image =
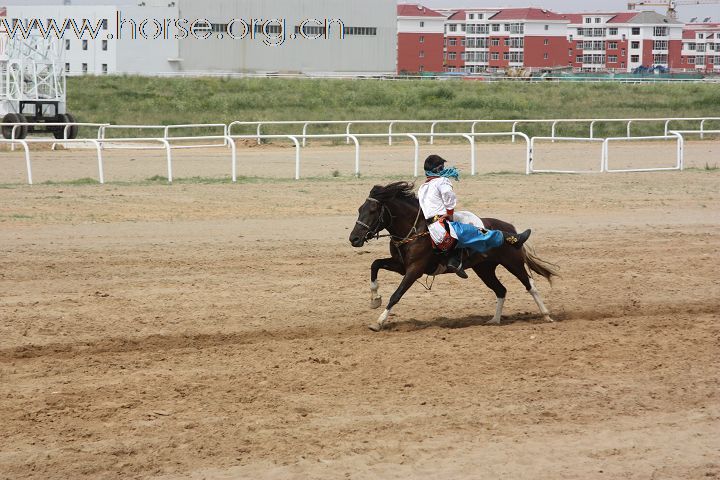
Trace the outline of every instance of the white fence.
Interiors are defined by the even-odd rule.
[[[354,171],[356,175],[361,175],[361,139],[387,138],[391,144],[393,139],[406,138],[413,142],[413,176],[419,176],[419,151],[420,139],[427,138],[431,144],[435,138],[460,138],[467,140],[470,150],[471,175],[477,175],[476,139],[487,137],[507,137],[515,141],[518,137],[526,141],[525,174],[539,173],[633,172],[646,171],[679,170],[684,169],[684,135],[698,135],[702,138],[707,134],[719,134],[720,130],[705,130],[705,123],[710,120],[720,120],[720,116],[699,118],[628,119],[568,119],[546,120],[411,120],[271,122],[234,122],[228,125],[221,124],[157,125],[118,125],[83,123],[57,124],[13,124],[13,133],[20,125],[47,126],[64,125],[65,138],[71,126],[98,128],[97,138],[71,139],[35,138],[20,140],[0,140],[0,144],[11,145],[12,149],[17,145],[23,146],[28,185],[33,183],[31,151],[30,144],[53,144],[88,146],[96,151],[99,183],[105,183],[103,151],[117,149],[152,150],[165,150],[168,182],[173,182],[173,166],[172,149],[225,147],[230,150],[230,172],[233,183],[237,181],[237,140],[290,140],[295,147],[294,166],[294,179],[301,179],[302,148],[310,139],[344,139],[355,144],[355,158]],[[602,152],[598,170],[536,169],[534,165],[534,152],[538,141],[565,142],[602,142]],[[677,139],[677,158],[674,167],[662,167],[626,169],[610,168],[609,143],[648,140],[664,140]],[[593,137],[595,125],[601,122],[627,122],[627,136],[602,139]],[[571,122],[588,122],[590,126],[590,138],[557,136],[557,125]],[[665,135],[637,137],[631,137],[631,125],[635,122],[664,122]],[[551,125],[552,135],[548,137],[530,137],[516,128],[523,123],[546,123]],[[162,131],[162,137],[107,138],[106,133],[112,130],[134,130]],[[261,128],[265,125],[302,125],[303,134],[261,134]],[[314,125],[328,125],[332,124],[345,125],[345,133],[331,134],[308,134],[308,128]],[[385,125],[389,133],[351,133],[351,126],[359,123]],[[221,135],[189,136],[172,136],[171,132],[180,129],[212,129],[222,131]],[[392,130],[399,124],[415,125],[430,124],[430,131],[426,133],[400,133]],[[467,133],[439,133],[436,127],[446,124],[469,124],[471,130]],[[476,132],[477,125],[498,123],[511,126],[512,130],[503,132]],[[670,130],[671,122],[698,121],[700,130]],[[232,128],[241,125],[253,125],[256,129],[256,134],[232,134]]]

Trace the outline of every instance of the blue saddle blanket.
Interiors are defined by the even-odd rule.
[[[495,230],[488,230],[486,234],[473,225],[456,222],[450,222],[457,236],[458,243],[456,248],[466,248],[471,249],[479,253],[484,253],[494,248],[501,246],[504,240],[502,232]]]

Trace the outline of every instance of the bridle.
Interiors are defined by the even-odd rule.
[[[356,223],[368,230],[365,236],[364,241],[366,242],[373,238],[379,239],[380,237],[379,232],[381,231],[391,224],[394,219],[394,217],[386,205],[378,200],[371,197],[367,197],[366,201],[370,201],[379,204],[381,207],[381,211],[373,228],[358,219]],[[388,225],[384,225],[385,215],[386,211],[390,218],[390,222]]]
[[[380,235],[379,232],[391,225],[395,218],[392,214],[387,206],[382,202],[369,196],[366,200],[379,204],[381,207],[381,211],[374,228],[358,220],[355,223],[362,226],[368,230],[363,241],[367,242],[373,238],[380,239],[378,238],[390,237],[393,244],[397,247],[411,242],[421,237],[428,235],[429,231],[421,234],[417,234],[417,225],[422,209],[418,207],[418,212],[412,227],[406,236],[403,238],[390,234],[386,235]],[[391,221],[386,225],[383,224],[386,211]]]

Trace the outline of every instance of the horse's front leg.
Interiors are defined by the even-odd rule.
[[[392,258],[386,258],[384,259],[379,259],[374,261],[371,266],[371,281],[370,285],[371,299],[370,305],[372,309],[378,309],[382,304],[382,297],[378,295],[379,285],[377,280],[378,278],[378,273],[380,269],[384,269],[401,274],[404,274],[405,269],[402,263],[398,259]]]
[[[377,332],[382,330],[389,316],[391,309],[399,302],[402,297],[413,284],[416,281],[423,275],[423,269],[417,267],[412,269],[407,270],[399,286],[391,297],[386,308],[376,323],[369,326],[370,329]]]

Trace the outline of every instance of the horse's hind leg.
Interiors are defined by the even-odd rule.
[[[384,269],[402,274],[404,273],[404,267],[400,261],[394,258],[387,258],[383,259],[379,259],[374,261],[371,266],[371,274],[370,293],[371,291],[370,305],[372,309],[378,309],[382,304],[382,297],[378,295],[379,285],[377,279],[379,270]]]
[[[507,290],[497,277],[495,272],[498,264],[485,262],[487,263],[482,263],[473,268],[475,272],[485,284],[489,288],[496,294],[496,311],[494,317],[486,323],[489,324],[500,324],[501,320],[502,312]]]
[[[553,322],[549,311],[545,305],[538,290],[536,288],[534,282],[529,276],[525,267],[525,263],[521,252],[515,251],[513,256],[502,262],[502,265],[512,274],[519,279],[533,298],[545,320],[549,322]]]

